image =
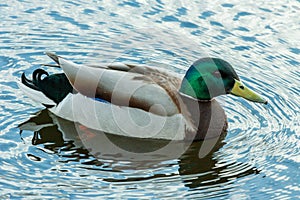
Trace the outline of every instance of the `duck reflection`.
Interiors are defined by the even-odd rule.
[[[217,164],[221,162],[214,155],[224,144],[224,139],[226,132],[220,137],[208,140],[189,143],[185,142],[137,139],[114,135],[89,129],[79,124],[59,118],[54,115],[46,109],[39,112],[27,121],[19,125],[19,131],[28,130],[33,132],[32,145],[42,145],[47,149],[58,154],[59,156],[64,158],[65,162],[74,161],[79,162],[89,170],[89,166],[95,167],[99,167],[99,170],[105,170],[122,172],[126,170],[164,169],[177,164],[178,171],[167,174],[156,173],[148,177],[138,177],[122,179],[107,179],[105,180],[111,182],[128,181],[134,181],[173,176],[179,174],[182,178],[183,183],[190,188],[197,188],[202,186],[213,185],[229,182],[236,178],[252,174],[258,173],[257,169],[243,163]],[[240,164],[242,169],[240,173],[230,173],[232,166],[236,169]]]

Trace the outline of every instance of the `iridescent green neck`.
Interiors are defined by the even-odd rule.
[[[192,65],[188,71],[187,72],[183,80],[182,79],[181,87],[179,91],[184,94],[200,100],[210,100],[211,98],[209,91],[205,82],[203,78],[197,69]]]

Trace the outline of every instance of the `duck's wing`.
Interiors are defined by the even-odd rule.
[[[168,116],[181,113],[182,108],[178,94],[178,90],[180,86],[181,80],[178,76],[164,71],[149,67],[123,64],[113,64],[106,66],[95,66],[79,65],[52,54],[50,56],[63,70],[73,87],[79,92],[89,97],[94,97],[106,100],[116,105],[138,108],[159,115]]]

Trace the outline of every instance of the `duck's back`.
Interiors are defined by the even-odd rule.
[[[79,92],[86,96],[99,98],[110,102],[116,105],[138,108],[156,114],[164,116],[168,116],[180,113],[180,108],[177,97],[178,88],[181,81],[178,77],[145,67],[129,65],[111,65],[107,67],[91,67],[82,65],[78,65],[63,59],[59,59],[60,66],[61,66],[73,87]]]

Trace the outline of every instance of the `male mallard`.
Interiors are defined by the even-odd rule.
[[[81,124],[90,128],[118,135],[141,138],[176,140],[195,140],[215,137],[220,135],[227,127],[227,121],[224,111],[214,97],[225,94],[231,94],[242,97],[251,101],[262,103],[268,102],[244,85],[230,64],[222,59],[214,58],[202,58],[193,63],[186,73],[183,79],[177,75],[162,69],[125,64],[113,64],[106,66],[100,66],[78,65],[51,53],[46,54],[54,60],[64,73],[50,75],[42,69],[38,69],[33,72],[32,80],[28,80],[23,72],[19,86],[26,95],[48,107],[51,112],[58,116]]]

